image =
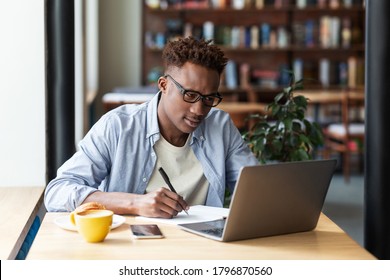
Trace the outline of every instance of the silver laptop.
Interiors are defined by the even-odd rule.
[[[179,224],[180,228],[199,235],[220,241],[231,241],[277,235],[293,233],[312,230],[316,227],[333,174],[337,160],[318,160],[282,163],[243,167],[240,171],[231,202],[228,218],[204,222],[184,224]]]

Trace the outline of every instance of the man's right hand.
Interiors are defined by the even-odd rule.
[[[148,217],[171,218],[175,216],[184,209],[188,211],[189,207],[185,200],[179,195],[163,187],[144,195],[115,192],[104,192],[98,191],[91,194],[84,200],[83,204],[92,201],[103,204],[108,210],[111,210],[118,214],[138,215]]]

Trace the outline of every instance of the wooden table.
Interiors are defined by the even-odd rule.
[[[248,116],[252,114],[266,114],[266,108],[267,104],[263,103],[238,102],[229,102],[223,101],[216,107],[228,113],[232,119],[236,127],[240,129],[247,129],[251,127],[253,123],[252,121],[248,119]]]
[[[105,241],[101,243],[86,243],[77,232],[68,231],[59,227],[54,223],[55,219],[68,213],[47,213],[26,259],[74,259],[78,260],[85,259],[93,260],[98,259],[106,259],[169,260],[193,260],[230,259],[234,260],[267,259],[271,260],[284,259],[296,259],[300,260],[313,259],[362,259],[366,260],[375,259],[371,254],[361,247],[325,215],[321,214],[318,226],[314,231],[240,241],[226,243],[215,241],[186,232],[174,225],[166,224],[159,224],[165,238],[161,239],[147,240],[133,240],[130,236],[129,224],[140,223],[147,223],[130,216],[126,217],[126,222],[110,232]]]
[[[124,104],[140,104],[150,100],[157,93],[133,93],[135,94],[127,93],[121,93],[111,92],[113,93],[108,93],[104,94],[102,100],[103,106],[106,112]]]
[[[238,114],[242,113],[243,114],[260,113],[264,114],[266,111],[265,107],[268,105],[264,103],[259,103],[239,102],[225,102],[223,101],[216,107],[227,112],[231,114]]]
[[[339,91],[304,91],[302,92],[297,92],[293,94],[298,95],[302,95],[309,99],[309,104],[340,104],[343,98],[347,92]],[[348,94],[353,97],[359,98],[363,100],[364,100],[365,96],[363,91],[349,91]]]
[[[44,187],[0,187],[0,211],[1,215],[0,222],[0,259],[15,259],[28,232],[43,200]]]

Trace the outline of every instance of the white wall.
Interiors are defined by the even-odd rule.
[[[143,1],[139,0],[99,0],[99,86],[98,105],[101,100],[103,94],[109,92],[115,87],[136,86],[141,86],[141,46],[143,45],[141,41],[142,35],[142,9]]]
[[[0,0],[0,186],[44,186],[46,169],[45,140],[45,72],[44,49],[44,0]]]

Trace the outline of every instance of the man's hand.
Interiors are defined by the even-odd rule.
[[[138,215],[149,217],[154,217],[171,218],[175,216],[184,209],[188,211],[189,207],[185,200],[179,195],[165,188],[160,188],[157,190],[137,197],[135,201],[135,207],[138,208]]]
[[[97,202],[105,206],[107,210],[112,210],[114,213],[124,215],[139,215],[149,217],[171,218],[175,216],[184,209],[187,210],[189,209],[187,202],[179,195],[163,187],[155,191],[145,194],[137,194],[118,192],[105,192],[97,191],[91,194],[84,200],[83,204],[93,201],[93,202]]]

